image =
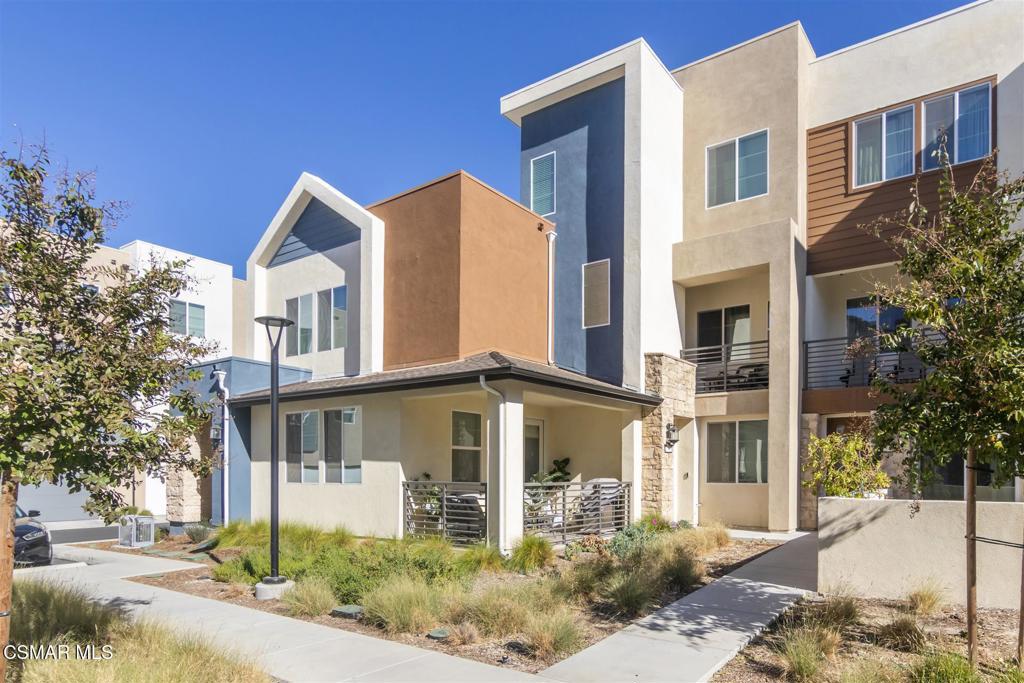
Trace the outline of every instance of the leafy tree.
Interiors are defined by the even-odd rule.
[[[957,184],[947,160],[934,212],[925,206],[915,183],[910,209],[873,225],[877,233],[892,227],[890,241],[900,255],[897,278],[877,286],[876,295],[891,305],[902,307],[913,325],[881,337],[882,346],[906,348],[917,355],[928,370],[915,384],[895,384],[877,376],[873,384],[886,398],[875,414],[873,436],[877,450],[905,452],[904,475],[910,490],[918,493],[934,475],[935,469],[962,455],[966,457],[967,549],[969,648],[972,663],[976,653],[975,485],[977,468],[990,470],[994,486],[1011,484],[1024,470],[1024,233],[1013,228],[1024,209],[1024,177],[1012,179],[997,171],[992,161],[987,161],[975,177]]]
[[[0,392],[0,532],[0,610],[10,610],[13,562],[15,505],[19,486],[61,481],[73,491],[89,491],[89,509],[110,519],[123,503],[118,489],[130,486],[140,471],[160,475],[172,468],[187,468],[202,477],[209,463],[190,457],[190,441],[207,418],[207,408],[194,391],[176,390],[192,378],[188,369],[208,348],[188,337],[170,333],[169,299],[191,284],[182,262],[153,263],[141,272],[101,263],[97,252],[120,207],[115,204],[97,206],[90,176],[61,174],[49,182],[50,162],[45,148],[38,148],[26,157],[0,151]],[[0,617],[0,643],[7,643],[9,620]]]
[[[891,482],[889,477],[882,469],[880,460],[866,437],[857,431],[848,433],[834,433],[821,438],[811,434],[808,445],[805,468],[811,476],[802,485],[815,491],[822,491],[825,496],[856,497],[865,497],[889,486]]]

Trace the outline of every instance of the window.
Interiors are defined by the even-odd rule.
[[[768,465],[767,420],[752,420],[754,421],[716,422],[707,424],[707,437],[706,441],[707,479],[708,483],[767,483]]]
[[[524,424],[524,482],[531,482],[535,476],[540,475],[543,458],[543,425],[541,421],[527,419]]]
[[[940,152],[944,147],[950,163],[962,163],[987,156],[991,150],[991,86],[986,83],[929,100],[924,102],[924,131],[922,167],[927,171],[941,166]]]
[[[584,264],[582,268],[582,328],[587,328],[610,325],[610,263],[608,259]]]
[[[698,347],[713,347],[725,345],[743,345],[751,343],[750,305],[740,305],[725,308],[698,312],[697,318],[698,336]],[[722,358],[720,352],[710,350],[700,354],[702,362],[720,362]],[[730,347],[727,351],[728,358],[749,357],[750,347],[738,349]]]
[[[347,346],[347,286],[340,286],[330,289],[320,290],[315,294],[316,302],[316,350],[322,352]],[[298,297],[287,299],[285,303],[285,316],[297,324],[286,327],[286,356],[302,355],[313,351],[314,329],[313,309],[314,303],[314,294],[305,294]]]
[[[764,130],[708,147],[707,152],[707,208],[768,194],[768,131]]]
[[[911,105],[863,119],[854,123],[854,153],[855,187],[897,178],[914,174],[914,107]]]
[[[901,328],[908,327],[910,323],[903,308],[895,306],[891,306],[877,300],[873,297],[859,297],[847,300],[847,339],[851,341],[861,338],[894,333]],[[882,351],[896,351],[900,349],[883,347]]]
[[[325,482],[330,483],[361,483],[362,433],[358,408],[345,408],[338,410],[324,410],[325,436]]]
[[[458,482],[479,482],[481,477],[481,415],[474,413],[453,411],[451,424],[452,462],[452,480]]]
[[[286,417],[286,481],[292,483],[318,483],[320,479],[319,472],[319,457],[318,430],[319,415],[317,411],[305,411],[297,413],[289,413]]]
[[[196,337],[205,337],[205,306],[172,299],[170,303],[169,318],[171,331],[176,334],[183,335],[190,335]]]
[[[531,159],[530,194],[530,202],[531,210],[540,215],[545,216],[555,213],[556,209],[555,171],[556,167],[555,152],[550,153]]]

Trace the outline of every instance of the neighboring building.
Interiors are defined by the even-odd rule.
[[[191,502],[175,501],[182,522],[269,516],[269,414],[265,369],[270,354],[266,331],[252,321],[261,314],[283,315],[295,321],[281,342],[280,516],[384,537],[426,531],[508,547],[526,532],[559,539],[614,530],[645,511],[671,518],[786,531],[815,524],[815,497],[800,487],[800,451],[808,436],[844,429],[876,406],[865,387],[873,373],[910,383],[924,371],[911,355],[883,349],[868,358],[847,359],[848,342],[900,323],[903,314],[867,298],[873,280],[893,278],[895,257],[884,243],[856,226],[905,205],[917,172],[927,201],[934,201],[937,175],[931,154],[940,131],[948,131],[959,180],[998,149],[998,167],[1019,174],[1024,165],[1024,4],[986,0],[819,58],[797,22],[670,72],[641,38],[501,98],[501,112],[521,129],[521,205],[461,171],[364,208],[309,173],[301,176],[251,253],[245,283],[230,283],[219,296],[232,303],[229,356],[210,362],[202,388],[227,404],[211,430],[224,436],[199,448],[223,465],[208,486],[186,482]],[[956,496],[963,472],[953,465],[934,496]],[[566,457],[569,482],[532,486]],[[1006,487],[984,495],[1014,499]]]

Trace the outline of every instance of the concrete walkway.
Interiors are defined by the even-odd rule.
[[[807,592],[816,590],[816,535],[805,534],[752,561],[730,574],[662,609],[542,672],[545,677],[568,683],[627,681],[650,683],[665,681],[694,683],[707,680],[787,608]]]
[[[77,585],[90,595],[100,600],[123,608],[132,614],[163,623],[181,632],[204,635],[228,651],[244,657],[255,657],[264,670],[276,678],[287,681],[422,681],[470,682],[493,681],[543,681],[540,677],[343,630],[294,619],[228,603],[194,596],[124,580],[128,577],[196,568],[194,563],[67,546],[55,546],[55,555],[61,559],[88,563],[85,567],[54,568],[45,574],[45,579]]]

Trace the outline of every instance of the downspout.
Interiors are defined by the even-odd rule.
[[[505,433],[505,396],[498,390],[488,385],[485,376],[481,374],[479,378],[480,386],[487,392],[497,397],[499,403],[498,436],[498,471],[499,475],[498,498],[498,508],[497,512],[499,523],[498,546],[500,551],[504,553],[508,548],[505,525],[503,521],[504,499],[504,493]],[[488,450],[487,484],[488,488],[493,484],[489,468],[490,454]]]
[[[213,371],[216,390],[222,401],[222,434],[221,438],[223,458],[222,495],[222,525],[226,526],[230,521],[229,517],[230,507],[230,450],[229,425],[230,415],[228,403],[230,393],[224,382],[226,375],[226,371],[217,369]]]
[[[555,241],[557,237],[557,232],[553,230],[546,233],[548,244],[548,285],[547,338],[547,361],[549,365],[554,365],[554,360],[554,279],[555,263],[554,259],[555,245]]]

